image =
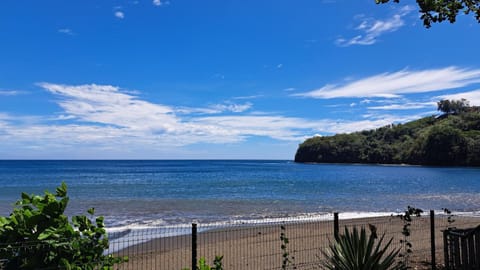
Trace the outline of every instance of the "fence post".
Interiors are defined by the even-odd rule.
[[[430,221],[431,239],[431,260],[432,270],[436,270],[436,262],[435,251],[436,247],[435,242],[435,215],[434,210],[430,210]]]
[[[339,214],[338,212],[334,212],[334,236],[335,240],[338,240],[339,232]]]
[[[197,270],[197,225],[196,223],[192,223],[192,262],[192,270]]]
[[[448,252],[450,247],[449,246],[449,242],[447,238],[448,238],[448,229],[443,231],[443,235],[444,241],[443,239],[444,249],[444,257],[445,269],[450,269],[450,259],[449,252]]]

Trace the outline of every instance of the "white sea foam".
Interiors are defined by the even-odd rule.
[[[480,217],[480,211],[469,211],[465,212],[453,211],[450,213],[454,216],[465,217]],[[441,213],[438,215],[447,215],[442,211],[444,210],[437,210],[436,213]]]
[[[152,240],[157,238],[161,238],[191,234],[192,228],[192,224],[183,223],[166,225],[163,220],[146,221],[137,222],[121,226],[109,228],[108,230],[110,241],[110,247],[108,253]],[[333,220],[333,213],[305,213],[294,216],[257,218],[234,217],[228,220],[212,222],[202,223],[193,220],[192,223],[198,223],[198,232],[208,231],[214,229],[220,229],[235,226],[253,226],[304,222],[327,221]],[[377,217],[394,215],[397,213],[387,212],[347,212],[338,214],[340,219],[351,219],[373,217]]]
[[[188,235],[192,233],[192,223],[197,224],[197,231],[202,232],[217,229],[240,226],[258,226],[291,223],[333,221],[334,213],[304,213],[294,216],[257,218],[233,217],[227,220],[211,222],[199,222],[195,219],[190,223],[167,224],[162,220],[146,220],[116,227],[109,228],[108,231],[110,239],[110,246],[109,253],[120,250],[127,247],[139,244],[155,239],[175,236]],[[404,213],[399,209],[398,212],[345,212],[339,213],[339,220],[394,216]],[[468,212],[452,212],[452,215],[466,217],[480,217],[480,211],[472,211]],[[446,215],[443,210],[435,210],[436,215]],[[427,212],[422,215],[426,216]]]
[[[274,217],[253,218],[239,217],[233,217],[227,220],[212,222],[201,222],[197,220],[194,220],[190,223],[166,224],[163,220],[150,220],[152,221],[145,220],[141,222],[134,222],[130,224],[114,227],[107,229],[108,233],[115,233],[128,230],[137,231],[142,231],[155,229],[159,229],[159,228],[167,230],[186,228],[191,228],[193,222],[194,223],[198,224],[199,228],[215,228],[240,225],[263,225],[284,223],[297,222],[320,221],[326,221],[333,220],[334,213],[303,213],[294,216]],[[343,212],[339,214],[339,219],[352,219],[377,217],[396,215],[400,213],[394,212]]]

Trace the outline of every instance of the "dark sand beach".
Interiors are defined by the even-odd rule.
[[[198,249],[198,258],[205,257],[210,264],[216,255],[224,255],[223,261],[224,269],[281,269],[282,263],[282,256],[285,251],[281,249],[280,235],[283,231],[289,240],[286,250],[289,254],[290,259],[297,269],[320,269],[321,261],[325,259],[323,255],[333,237],[333,221],[297,221],[289,223],[270,225],[243,225],[214,229],[198,233],[197,241]],[[191,268],[192,242],[190,235],[159,238],[121,250],[116,254],[129,256],[129,262],[122,265],[118,269],[181,269],[187,267]],[[426,217],[414,218],[411,227],[411,235],[408,240],[413,244],[413,252],[408,260],[415,269],[428,269],[431,256],[430,219]],[[380,236],[384,233],[387,240],[393,237],[391,248],[402,248],[400,240],[405,239],[401,232],[404,224],[401,219],[395,216],[363,218],[344,220],[340,219],[340,234],[346,227],[375,225]],[[436,216],[435,221],[436,261],[438,265],[443,263],[443,237],[441,232],[449,226],[446,216]],[[468,217],[456,217],[453,226],[460,228],[476,227],[480,223],[480,218]]]

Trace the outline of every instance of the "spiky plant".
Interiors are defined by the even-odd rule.
[[[334,243],[331,243],[327,252],[322,252],[327,258],[327,260],[323,262],[322,269],[337,270],[402,270],[406,268],[402,263],[395,260],[400,250],[401,249],[395,249],[388,252],[388,249],[393,239],[390,239],[382,248],[382,244],[385,234],[383,234],[381,238],[376,241],[376,233],[372,232],[368,237],[365,228],[361,227],[360,234],[357,228],[353,228],[351,233],[346,226],[345,229],[345,233],[337,237]]]

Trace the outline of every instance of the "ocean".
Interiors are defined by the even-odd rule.
[[[46,190],[53,191],[64,180],[68,185],[70,201],[67,211],[69,215],[85,213],[88,208],[94,207],[97,214],[105,216],[106,225],[111,230],[120,230],[128,228],[147,228],[163,226],[187,226],[193,222],[205,224],[220,224],[262,222],[299,218],[310,219],[320,219],[339,211],[343,216],[356,217],[378,215],[401,212],[409,205],[427,210],[432,209],[439,211],[443,208],[470,215],[478,215],[480,210],[480,168],[366,165],[314,164],[298,164],[291,161],[267,160],[170,160],[58,161],[0,161],[0,215],[7,215],[11,212],[14,202],[19,199],[22,192],[39,194]]]

